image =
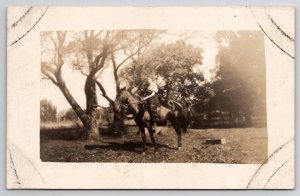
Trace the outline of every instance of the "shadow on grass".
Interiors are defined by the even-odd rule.
[[[41,129],[40,132],[40,136],[41,140],[63,140],[67,141],[78,140],[82,140],[84,135],[84,129],[82,128],[61,128],[57,129]],[[119,138],[127,134],[127,131],[125,130],[120,131],[116,132],[117,131],[111,131],[109,128],[105,127],[101,127],[101,130],[100,128],[99,132],[101,136],[106,136],[114,138]]]
[[[124,142],[124,144],[116,142],[104,142],[101,144],[87,144],[83,147],[88,150],[101,149],[107,150],[122,151],[128,151],[137,153],[141,153],[144,152],[143,143],[141,142]],[[160,148],[165,148],[175,150],[178,148],[167,146],[169,145],[161,144],[157,144],[157,147]],[[150,148],[154,148],[154,145],[151,143],[147,143],[148,151],[149,149]]]
[[[78,128],[65,128],[61,129],[52,129],[40,130],[40,136],[41,140],[67,140],[65,141],[77,140],[81,139],[83,135],[83,130]]]

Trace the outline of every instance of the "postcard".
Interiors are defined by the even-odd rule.
[[[295,9],[291,7],[244,7],[9,7],[7,18],[7,189],[294,189],[295,182]]]

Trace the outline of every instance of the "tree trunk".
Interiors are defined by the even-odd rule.
[[[86,138],[89,140],[99,140],[100,138],[100,136],[98,126],[97,119],[95,115],[91,115],[90,114],[89,119],[87,126],[85,127],[86,129]]]
[[[86,126],[87,126],[89,119],[87,115],[86,114],[77,103],[71,94],[66,86],[64,80],[63,82],[62,78],[57,78],[57,85],[73,109],[85,127]]]
[[[85,138],[88,139],[99,139],[99,133],[98,129],[96,116],[95,107],[93,107],[96,102],[97,106],[97,100],[95,88],[95,82],[93,82],[93,76],[88,79],[87,79],[85,91],[87,99],[87,111],[85,112],[79,105],[71,94],[64,81],[61,75],[61,71],[60,69],[56,72],[55,76],[57,81],[57,85],[71,106],[83,124],[85,129]]]
[[[121,134],[125,133],[127,131],[125,126],[124,123],[124,118],[123,120],[122,116],[117,109],[115,103],[111,104],[112,105],[113,115],[114,113],[113,117],[113,121],[111,125],[110,129],[114,132]]]
[[[85,86],[86,104],[86,114],[88,115],[89,119],[86,127],[87,135],[87,139],[92,140],[96,140],[100,139],[100,135],[99,133],[96,115],[96,109],[98,104],[97,100],[96,89],[96,80],[94,76],[95,75],[89,75],[86,80]]]

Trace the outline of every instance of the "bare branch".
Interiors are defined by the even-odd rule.
[[[44,68],[44,70],[49,72],[53,74],[55,74],[55,72],[56,70],[50,66],[45,63],[43,63],[42,66],[42,71]]]
[[[58,48],[57,44],[52,36],[50,36],[50,38],[54,46],[56,52],[58,49]]]
[[[104,88],[101,83],[96,80],[96,83],[99,88],[101,92],[103,97],[106,99],[107,99],[108,102],[112,105],[114,105],[114,101],[109,97],[108,97]]]
[[[117,94],[120,92],[119,79],[117,72],[116,62],[115,61],[113,53],[111,54],[111,58],[113,66],[113,72],[116,85]]]
[[[96,74],[98,71],[104,67],[105,62],[107,55],[106,51],[103,51],[103,55],[100,62],[93,71],[92,74]]]
[[[57,31],[58,42],[57,59],[57,63],[56,61],[57,65],[58,71],[60,70],[62,65],[63,65],[64,62],[62,56],[63,51],[63,47],[65,40],[67,31],[66,33],[66,31],[62,32],[61,31]]]
[[[84,73],[82,69],[80,68],[78,69],[82,75],[87,76],[89,75],[85,73]]]
[[[56,85],[57,85],[57,83],[53,78],[49,78],[48,76],[46,77],[42,77],[43,80],[49,80]]]
[[[80,63],[78,58],[76,58],[76,62],[73,62],[73,65],[76,70],[80,71],[81,74],[87,76],[89,75],[87,74],[83,71],[82,66],[80,66]]]
[[[138,45],[139,45],[137,49],[133,52],[131,52],[131,54],[120,63],[117,65],[116,70],[118,71],[123,64],[130,59],[136,55],[140,53],[140,51],[152,42],[153,40],[154,39],[160,34],[158,33],[151,35],[148,40],[148,41],[143,44],[142,45],[139,41]],[[127,53],[125,52],[124,52],[125,54]]]
[[[98,67],[99,66],[99,62],[102,57],[103,57],[104,53],[104,52],[103,50],[100,54],[95,57],[94,62],[95,66]]]
[[[113,66],[114,71],[118,71],[117,70],[116,62],[114,58],[114,54],[112,52],[111,57],[111,58]]]
[[[79,33],[75,33],[71,34],[71,37],[76,40],[78,41],[82,41],[80,40],[84,39],[84,35],[83,32],[77,32]]]
[[[57,81],[53,78],[55,77],[53,77],[48,73],[44,70],[42,68],[42,73],[48,78],[47,79],[51,80],[55,85],[58,85]],[[46,79],[47,78],[42,78],[42,79]]]
[[[99,31],[95,36],[96,37],[100,36],[103,31],[103,30]]]

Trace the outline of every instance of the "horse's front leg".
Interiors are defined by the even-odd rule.
[[[143,143],[143,148],[145,152],[147,150],[146,145],[146,139],[145,130],[144,126],[139,126],[139,132],[140,132]]]
[[[155,130],[153,130],[153,127],[151,123],[147,123],[147,128],[152,142],[154,146],[155,152],[157,149],[157,144],[154,137]]]

